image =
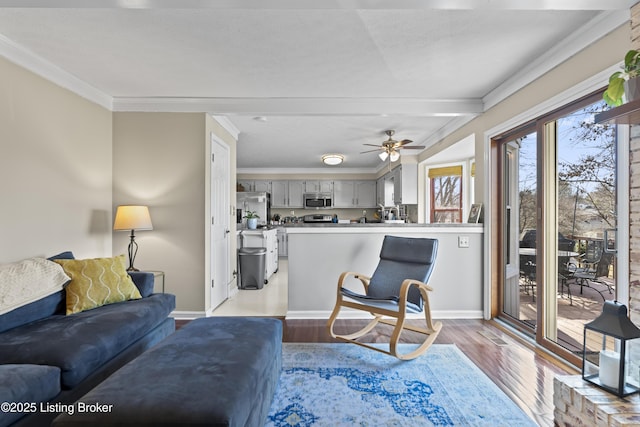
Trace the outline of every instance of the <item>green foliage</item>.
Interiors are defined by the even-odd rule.
[[[256,218],[260,218],[256,211],[246,211],[244,216],[242,217],[248,219]]]
[[[638,77],[640,73],[640,52],[633,50],[629,50],[625,56],[623,71],[616,72],[610,77],[608,87],[603,96],[604,101],[611,106],[618,106],[622,104],[622,98],[624,94],[624,82],[632,78]]]

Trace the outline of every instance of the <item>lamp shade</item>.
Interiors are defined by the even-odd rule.
[[[148,208],[147,206],[125,205],[118,206],[115,217],[113,230],[152,230],[153,228]]]

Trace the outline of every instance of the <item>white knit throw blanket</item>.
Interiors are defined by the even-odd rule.
[[[60,265],[43,258],[30,258],[15,263],[0,265],[0,314],[6,313],[19,307],[38,300],[61,290],[70,279]]]

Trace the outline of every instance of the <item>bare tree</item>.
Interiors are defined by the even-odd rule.
[[[613,126],[606,124],[594,124],[593,118],[597,113],[610,109],[603,101],[588,106],[572,114],[570,118],[579,123],[571,127],[571,131],[564,135],[569,145],[578,151],[582,149],[585,153],[579,156],[578,161],[560,161],[558,176],[561,182],[572,187],[575,198],[575,203],[587,208],[573,214],[573,228],[580,228],[581,224],[596,219],[603,221],[608,226],[615,226],[615,169],[616,165],[615,138],[615,130]],[[561,222],[566,222],[566,218],[560,218]],[[560,211],[561,216],[568,213]]]

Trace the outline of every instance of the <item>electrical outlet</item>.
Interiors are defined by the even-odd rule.
[[[461,248],[468,248],[470,247],[470,243],[469,236],[458,236],[458,247]]]

